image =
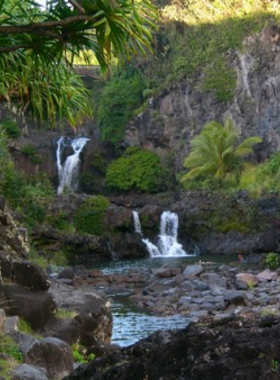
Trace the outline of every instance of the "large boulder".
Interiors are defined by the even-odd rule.
[[[70,346],[65,342],[59,339],[52,337],[48,337],[38,341],[34,341],[24,353],[25,361],[27,364],[31,364],[36,366],[41,367],[46,369],[47,375],[50,378],[60,379],[69,374],[73,369],[73,358]]]
[[[110,308],[110,302],[97,294],[93,293],[87,293],[86,296],[86,301],[81,308],[78,316],[74,318],[80,324],[80,339],[81,343],[87,347],[91,347],[98,342],[111,342],[112,328],[113,320]]]
[[[27,320],[34,329],[38,329],[43,327],[53,315],[56,309],[56,304],[51,294],[45,291],[32,291],[30,290],[15,284],[11,285],[4,285],[4,292],[7,303],[9,314],[13,315],[17,315]]]
[[[23,363],[16,368],[11,372],[13,380],[48,380],[48,377],[46,376],[46,372],[43,368],[39,368],[25,363]]]
[[[254,380],[258,379],[267,380],[274,380],[279,379],[278,360],[280,353],[279,337],[280,333],[280,319],[276,316],[271,316],[264,318],[259,318],[246,316],[245,318],[233,316],[221,320],[205,319],[196,324],[192,323],[186,329],[171,331],[161,339],[162,332],[159,331],[133,345],[107,355],[84,366],[79,367],[69,376],[65,380],[114,380],[143,379],[156,380],[160,379],[173,380],[178,379],[187,380],[245,380]]]
[[[22,262],[14,262],[13,267],[13,282],[28,288],[28,289],[41,291],[42,290],[48,290],[50,283],[47,276],[42,269],[42,268],[35,264],[28,261]]]
[[[23,228],[18,228],[10,214],[0,209],[0,251],[3,251],[16,257],[26,257],[29,251],[29,246],[28,241],[27,230]]]

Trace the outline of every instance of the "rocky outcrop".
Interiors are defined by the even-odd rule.
[[[245,318],[234,316],[219,320],[208,319],[196,324],[190,324],[185,330],[157,332],[134,345],[115,352],[76,370],[64,380],[116,380],[143,379],[156,380],[160,379],[169,380],[181,379],[188,380],[214,379],[219,380],[253,380],[257,379],[270,380],[279,379],[279,366],[280,348],[278,343],[280,332],[280,319],[276,316],[270,316],[263,318],[253,316]]]
[[[231,117],[241,131],[244,138],[253,135],[260,135],[264,140],[263,144],[259,145],[254,158],[261,161],[271,153],[280,150],[280,111],[278,97],[280,86],[279,46],[274,38],[273,28],[268,27],[262,33],[250,37],[244,41],[242,52],[235,51],[230,54],[230,64],[236,73],[237,81],[233,101],[223,102],[217,100],[214,94],[202,92],[202,75],[198,73],[194,78],[185,78],[173,84],[162,92],[158,97],[151,99],[149,108],[132,120],[126,130],[126,144],[139,146],[156,151],[165,160],[171,149],[174,154],[174,162],[175,172],[181,171],[184,158],[189,151],[189,143],[193,136],[198,133],[206,123],[212,120],[224,121],[226,117]]]
[[[13,219],[9,213],[5,211],[5,208],[1,209],[0,207],[0,250],[4,251],[8,254],[12,255],[14,257],[25,257],[29,251],[29,246],[28,241],[27,230],[24,228],[17,227]]]

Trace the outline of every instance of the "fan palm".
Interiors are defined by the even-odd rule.
[[[241,161],[243,157],[251,153],[252,153],[254,145],[261,142],[262,140],[259,136],[255,136],[247,138],[238,144],[239,133],[231,119],[227,119],[224,126],[216,121],[212,121],[205,125],[200,134],[194,137],[191,143],[192,150],[185,160],[183,165],[190,171],[182,177],[182,182],[201,176],[208,177],[212,176],[218,179],[224,179],[229,172],[230,174]]]

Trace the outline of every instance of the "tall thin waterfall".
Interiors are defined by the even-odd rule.
[[[83,137],[74,138],[73,140],[63,137],[61,137],[57,143],[57,149],[56,154],[59,183],[57,193],[60,194],[66,189],[70,190],[74,192],[78,189],[78,174],[80,163],[80,154],[83,149],[85,145],[90,139]],[[64,150],[69,144],[73,149],[74,153],[66,158],[65,162],[63,164],[61,157]]]
[[[135,233],[137,233],[141,235],[142,237],[142,232],[141,225],[138,212],[136,211],[132,211],[134,223]]]
[[[177,242],[178,224],[178,216],[176,213],[168,211],[164,211],[161,216],[160,229],[160,233],[158,237],[158,240],[156,245],[152,243],[149,239],[142,238],[143,243],[144,242],[151,257],[171,257],[190,256],[183,250],[182,245]],[[133,211],[134,224],[135,228],[135,232],[140,234],[142,237],[142,232],[141,227],[139,216],[137,212]]]

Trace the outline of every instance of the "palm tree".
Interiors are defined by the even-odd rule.
[[[85,89],[75,75],[72,66],[74,57],[83,54],[87,60],[87,51],[94,52],[102,70],[106,70],[113,56],[124,57],[129,57],[152,49],[153,38],[150,29],[155,27],[156,10],[148,0],[50,0],[47,4],[47,9],[43,9],[33,0],[0,0],[0,100],[6,100],[12,105],[16,105],[21,112],[28,109],[39,119],[45,118],[53,122],[56,117],[66,117],[72,124],[88,111],[87,96]],[[76,92],[73,83],[78,86]]]
[[[181,181],[184,182],[188,180],[196,178],[200,176],[207,177],[214,177],[218,179],[224,179],[228,173],[233,172],[237,165],[241,163],[243,157],[251,153],[255,144],[262,142],[262,140],[259,136],[255,136],[247,138],[238,144],[239,133],[231,119],[227,119],[224,126],[216,121],[212,121],[205,125],[199,135],[195,136],[191,142],[192,151],[187,157],[184,162],[184,166],[189,170],[188,173],[184,175]]]

